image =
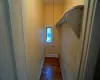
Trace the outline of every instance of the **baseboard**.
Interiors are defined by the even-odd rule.
[[[52,54],[46,54],[45,57],[59,57],[59,55],[57,54],[50,53]]]
[[[63,80],[66,80],[63,74],[63,71],[61,66],[61,72]]]
[[[44,60],[43,58],[40,68],[40,74],[39,72],[38,80],[40,80],[41,75],[44,62]]]

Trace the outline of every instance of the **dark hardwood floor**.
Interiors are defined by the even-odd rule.
[[[40,80],[62,80],[62,78],[60,66],[58,58],[45,58],[44,64],[41,75]]]

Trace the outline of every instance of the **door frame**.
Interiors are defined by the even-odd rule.
[[[100,38],[99,35],[100,33],[99,28],[100,30],[99,25],[100,23],[98,22],[100,19],[96,16],[100,16],[98,14],[98,6],[100,6],[100,4],[97,2],[100,0],[85,0],[85,2],[89,2],[87,4],[87,12],[88,13],[84,12],[86,14],[83,14],[88,16],[83,16],[88,18],[83,21],[85,21],[83,25],[84,28],[85,26],[84,33],[82,40],[83,40],[82,43],[83,43],[82,48],[80,64],[80,67],[78,76],[78,80],[93,80],[93,77],[96,63],[97,59],[97,58],[99,47],[100,41],[99,43]]]
[[[15,76],[16,80],[28,80],[27,69],[27,57],[26,53],[27,53],[25,42],[24,26],[23,13],[23,1],[21,0],[3,0],[9,5],[6,7],[9,7],[9,15],[6,16],[9,16],[9,20],[10,28],[9,33],[11,33],[10,35],[11,37],[9,38],[12,38],[12,46],[11,48],[14,52],[12,58],[16,61],[13,63],[15,70]],[[7,10],[7,9],[8,8],[4,9]]]

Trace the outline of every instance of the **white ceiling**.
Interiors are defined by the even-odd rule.
[[[44,0],[44,3],[54,3],[52,2],[56,3],[60,3],[64,0]]]

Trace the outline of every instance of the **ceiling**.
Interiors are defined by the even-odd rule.
[[[44,3],[54,3],[52,2],[57,3],[62,3],[64,1],[62,0],[44,0]]]

